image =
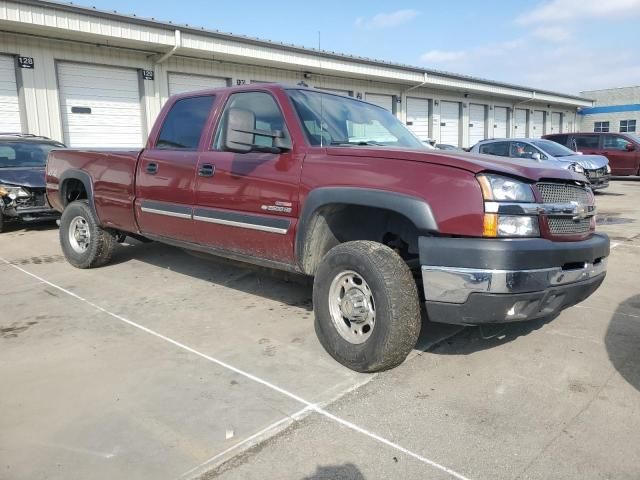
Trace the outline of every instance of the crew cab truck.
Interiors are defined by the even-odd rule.
[[[273,84],[262,84],[190,93],[171,97],[161,112],[144,149],[128,151],[59,150],[49,154],[47,170],[47,194],[52,205],[61,212],[60,239],[65,258],[78,269],[106,265],[117,242],[128,235],[312,276],[316,333],[323,346],[338,362],[363,373],[388,369],[402,362],[416,343],[421,327],[421,299],[431,321],[471,325],[528,320],[552,315],[589,297],[604,280],[609,249],[608,236],[595,233],[595,199],[583,176],[527,160],[517,164],[499,157],[429,150],[388,111],[365,102],[317,90]]]

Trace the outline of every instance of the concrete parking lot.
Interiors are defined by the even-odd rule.
[[[310,283],[295,277],[194,255],[162,244],[123,244],[108,267],[79,271],[67,264],[61,254],[55,226],[15,227],[0,235],[0,465],[0,479],[176,479],[180,478],[225,479],[505,479],[592,478],[639,479],[640,469],[640,180],[620,179],[598,197],[600,229],[612,235],[608,278],[595,296],[550,321],[479,329],[424,323],[420,343],[408,360],[397,369],[376,375],[355,374],[333,361],[322,349],[314,335]]]

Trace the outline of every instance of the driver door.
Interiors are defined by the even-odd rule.
[[[268,91],[248,91],[233,94],[228,98],[211,146],[200,154],[196,184],[194,219],[199,243],[215,248],[291,264],[293,260],[295,223],[298,216],[298,194],[303,156],[294,152],[281,108],[276,98]],[[229,108],[240,109],[252,112],[255,116],[255,129],[265,131],[283,131],[283,143],[288,147],[276,152],[263,151],[273,146],[273,138],[256,134],[252,139],[256,149],[246,153],[236,153],[224,150],[223,137]]]

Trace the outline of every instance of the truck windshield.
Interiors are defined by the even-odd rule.
[[[41,167],[45,166],[48,154],[51,150],[55,149],[64,148],[62,144],[39,143],[27,142],[0,142],[0,168],[21,167]]]
[[[419,149],[427,149],[393,114],[382,108],[344,96],[306,90],[292,90],[288,91],[309,142],[314,146],[331,146],[370,145],[388,147]]]

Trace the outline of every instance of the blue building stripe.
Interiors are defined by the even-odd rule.
[[[625,112],[640,111],[640,104],[629,104],[625,105],[617,105],[597,107],[585,108],[579,111],[579,115],[589,115],[607,113],[614,113]]]

